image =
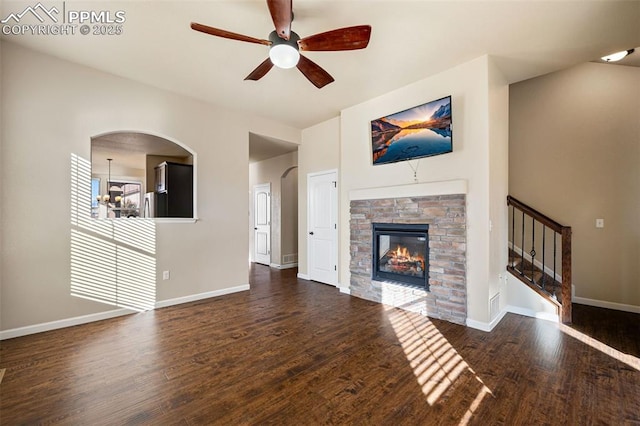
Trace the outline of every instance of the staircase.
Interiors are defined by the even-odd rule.
[[[508,195],[507,202],[509,210],[509,261],[507,269],[510,273],[535,291],[542,297],[557,306],[559,315],[563,323],[572,323],[571,304],[571,228],[560,224],[534,209]]]

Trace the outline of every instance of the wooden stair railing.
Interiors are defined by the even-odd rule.
[[[510,273],[558,307],[560,319],[564,323],[572,323],[571,300],[571,227],[562,225],[543,214],[512,197],[508,195],[507,200],[510,221],[509,232],[509,263],[506,268]],[[560,239],[560,261],[558,261],[558,239]],[[531,247],[530,252],[525,252],[525,247]],[[551,230],[551,237],[548,236],[547,229]],[[560,275],[556,272],[559,268]]]

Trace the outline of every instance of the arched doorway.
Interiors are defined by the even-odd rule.
[[[195,155],[188,147],[167,138],[143,132],[127,131],[117,131],[91,137],[92,191],[92,217],[128,218],[135,217],[195,217]],[[171,173],[172,191],[165,184],[169,178]]]

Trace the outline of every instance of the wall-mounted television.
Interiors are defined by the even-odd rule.
[[[452,152],[452,130],[451,95],[418,106],[371,121],[372,163],[376,165],[409,160]]]

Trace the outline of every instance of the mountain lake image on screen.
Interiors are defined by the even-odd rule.
[[[418,106],[371,121],[372,160],[374,165],[398,162],[452,152],[452,130],[451,95]]]

